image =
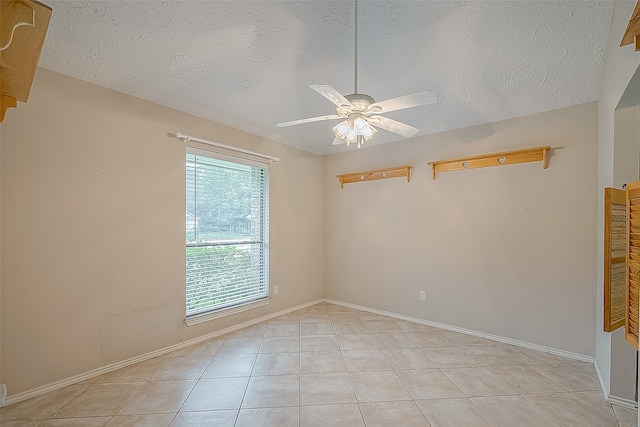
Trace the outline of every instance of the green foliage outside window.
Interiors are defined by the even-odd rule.
[[[188,311],[219,304],[223,304],[233,300],[249,296],[251,291],[250,277],[251,273],[250,261],[251,257],[248,251],[231,246],[216,246],[212,247],[187,247],[187,294],[186,303]],[[216,265],[215,269],[207,268],[212,265]],[[222,293],[233,296],[224,297]]]

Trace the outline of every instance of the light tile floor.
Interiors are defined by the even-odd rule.
[[[462,426],[521,426],[636,427],[637,410],[606,404],[593,365],[461,334],[330,304],[319,304],[242,330],[0,409],[0,424],[5,427],[92,426],[279,426],[395,426]]]

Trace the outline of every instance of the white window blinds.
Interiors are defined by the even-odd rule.
[[[268,297],[269,283],[268,254],[269,214],[269,175],[268,164],[232,158],[188,147],[186,158],[186,317],[240,305]]]

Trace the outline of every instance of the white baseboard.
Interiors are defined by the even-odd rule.
[[[69,385],[83,381],[165,354],[179,350],[183,348],[269,320],[279,316],[323,302],[334,304],[398,319],[474,336],[494,341],[561,356],[583,362],[594,363],[596,359],[592,357],[534,344],[499,336],[457,327],[358,305],[325,298],[322,298],[235,325],[231,327],[176,344],[120,362],[100,367],[90,371],[48,384],[7,397],[0,407],[9,405],[59,389]],[[628,407],[637,407],[637,403],[611,396],[605,396],[610,403]],[[602,385],[602,379],[596,364],[596,369]],[[636,406],[628,406],[632,404]]]
[[[109,365],[102,366],[98,368],[61,380],[19,393],[15,395],[8,396],[0,406],[0,407],[7,406],[34,397],[80,382],[85,381],[97,376],[106,374],[110,372],[184,348],[223,335],[266,321],[276,317],[323,302],[322,298],[303,304],[299,305],[264,316],[245,322],[205,335],[189,340],[185,341],[142,355]]]
[[[606,398],[607,403],[632,409],[634,409],[638,408],[638,403],[632,400],[631,400],[610,395]]]
[[[324,302],[343,306],[398,319],[433,327],[440,329],[461,333],[516,346],[564,357],[579,361],[590,363],[595,363],[595,358],[593,357],[535,344],[490,334],[453,326],[430,321],[422,319],[398,314],[349,303],[323,298]]]
[[[601,387],[605,400],[608,401],[609,397],[608,386],[605,382],[601,372],[598,364],[597,361],[594,361],[594,365]]]

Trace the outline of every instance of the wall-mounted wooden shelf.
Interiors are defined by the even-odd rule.
[[[52,12],[52,8],[34,0],[0,0],[0,123],[3,119],[7,108],[16,108],[17,101],[27,102],[39,60]]]
[[[399,166],[365,171],[345,174],[337,175],[342,189],[345,183],[350,183],[368,181],[392,178],[406,177],[408,182],[410,182],[410,176],[411,166],[403,165],[404,166]]]
[[[441,172],[506,165],[528,162],[543,161],[543,169],[548,168],[548,163],[547,152],[551,150],[550,146],[539,147],[488,154],[461,158],[428,162],[427,164],[431,166],[433,171],[433,179],[435,179],[437,173]]]

